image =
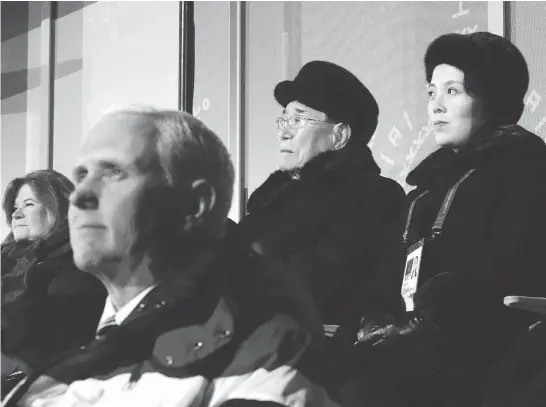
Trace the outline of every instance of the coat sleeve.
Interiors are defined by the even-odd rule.
[[[209,406],[260,406],[339,407],[339,403],[328,390],[323,383],[311,375],[308,368],[304,368],[302,361],[313,357],[315,370],[321,370],[327,368],[322,359],[324,355],[321,347],[316,346],[311,337],[290,317],[279,314],[257,327],[239,346],[232,360],[224,371],[212,381]]]

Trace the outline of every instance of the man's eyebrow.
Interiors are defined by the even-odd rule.
[[[96,164],[98,168],[105,169],[109,169],[115,167],[127,167],[127,164],[114,160],[108,159],[110,160],[98,160]]]
[[[299,108],[295,108],[295,113],[299,114],[304,113],[308,112],[305,110],[303,110]],[[286,115],[288,113],[286,109],[283,109],[282,114],[282,115]]]
[[[106,170],[114,168],[118,168],[126,170],[136,169],[137,167],[136,163],[128,163],[121,161],[113,159],[103,159],[95,161],[92,165],[100,170]],[[74,176],[83,173],[87,172],[89,169],[88,165],[83,164],[79,164],[74,167],[72,172]]]

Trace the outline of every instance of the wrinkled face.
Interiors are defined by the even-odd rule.
[[[435,68],[428,89],[429,99],[428,108],[429,120],[433,127],[437,143],[441,146],[456,149],[460,149],[469,143],[476,132],[486,121],[485,109],[481,100],[474,98],[467,93],[464,86],[464,73],[460,69],[443,63]]]
[[[150,177],[147,169],[150,156],[145,152],[152,147],[148,137],[155,129],[151,121],[135,114],[116,114],[104,117],[89,134],[83,146],[74,171],[75,190],[71,196],[69,211],[70,236],[76,265],[84,271],[91,271],[99,266],[131,259],[135,255],[134,251],[138,236],[136,221],[138,205]]]
[[[278,134],[280,142],[280,169],[283,171],[292,171],[300,169],[311,159],[319,154],[333,149],[334,138],[333,133],[334,123],[324,123],[312,121],[307,121],[307,123],[297,128],[287,126],[278,130]],[[286,118],[292,116],[300,116],[321,121],[327,121],[326,114],[313,109],[297,101],[293,101],[287,105],[282,114]]]
[[[14,210],[12,217],[11,225],[15,241],[31,240],[31,241],[47,237],[55,223],[55,218],[53,209],[36,194],[29,184],[25,184],[20,188],[14,203]]]

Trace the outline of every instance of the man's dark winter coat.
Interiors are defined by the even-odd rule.
[[[380,171],[368,148],[351,150],[350,146],[341,150],[323,153],[308,162],[300,171],[298,179],[294,179],[286,172],[276,171],[251,195],[248,205],[248,213],[237,226],[232,236],[240,245],[250,245],[257,241],[265,252],[281,260],[286,266],[303,278],[320,310],[324,324],[343,325],[350,322],[365,309],[376,307],[386,308],[395,313],[400,304],[399,295],[404,256],[400,242],[403,225],[404,190],[394,181],[380,176]]]

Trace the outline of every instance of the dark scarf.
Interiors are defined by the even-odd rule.
[[[1,250],[2,264],[2,305],[6,305],[11,303],[26,292],[39,291],[43,294],[47,293],[47,286],[54,276],[50,273],[39,271],[37,265],[46,260],[58,257],[67,253],[71,250],[70,245],[68,228],[63,228],[46,239],[40,239],[36,241],[22,241],[20,242],[12,241],[2,244]]]

